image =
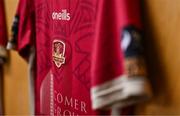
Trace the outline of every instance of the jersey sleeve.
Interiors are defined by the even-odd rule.
[[[140,0],[100,0],[98,7],[99,10],[97,14],[96,37],[94,47],[93,61],[92,66],[92,86],[91,91],[92,107],[97,110],[102,109],[121,108],[138,103],[147,99],[151,97],[151,91],[149,83],[147,79],[146,70],[144,61],[143,56],[143,48],[141,43],[142,39],[142,28],[140,10]]]
[[[6,48],[7,40],[7,36],[6,23],[5,12],[4,1],[2,0],[0,0],[0,62],[2,63],[6,60],[8,55],[7,52]]]
[[[17,50],[22,57],[26,59],[28,59],[29,56],[31,51],[31,46],[33,45],[35,36],[35,27],[34,29],[35,22],[34,6],[32,1],[28,0],[19,0],[18,9],[17,7],[16,15],[15,15],[12,27],[12,35],[10,41],[8,43],[7,48],[9,49],[13,49]]]

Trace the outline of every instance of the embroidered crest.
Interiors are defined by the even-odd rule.
[[[65,43],[60,40],[54,40],[53,43],[52,47],[52,51],[53,61],[58,68],[59,68],[63,65],[61,64],[65,64],[65,55],[64,57],[65,53]]]

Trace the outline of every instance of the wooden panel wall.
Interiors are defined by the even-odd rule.
[[[138,113],[143,114],[178,114],[180,115],[180,84],[180,0],[144,0],[144,4],[145,12],[144,10],[145,20],[146,33],[146,37],[145,44],[147,53],[148,51],[147,58],[150,76],[149,74],[149,77],[151,80],[154,92],[154,96],[150,102],[145,105],[140,105],[142,106],[138,108]]]
[[[148,103],[139,105],[137,109],[137,114],[180,114],[180,69],[180,0],[144,0],[144,12],[145,18],[146,36],[145,43],[147,54],[147,61],[150,75],[149,75],[153,88],[154,93],[154,97]],[[27,68],[27,64],[14,52],[10,52],[10,62],[5,67],[4,87],[5,107],[5,114],[29,114],[28,99],[28,87]],[[7,15],[8,23],[8,29],[10,32],[10,27],[15,11],[18,0],[5,0],[6,4]]]
[[[4,100],[5,114],[16,115],[22,115],[29,114],[28,95],[28,84],[27,69],[27,65],[23,59],[14,51],[12,52],[11,50],[10,54],[10,58],[9,63],[5,66],[4,87]],[[10,32],[13,19],[16,9],[16,7],[18,0],[4,0],[6,5],[7,21],[9,34],[10,36]]]

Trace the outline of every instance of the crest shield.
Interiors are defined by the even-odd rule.
[[[61,64],[65,64],[65,43],[63,41],[59,40],[54,40],[53,42],[52,49],[52,53],[53,61],[58,68],[59,68],[63,65]]]

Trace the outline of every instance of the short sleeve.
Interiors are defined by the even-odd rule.
[[[3,63],[7,58],[8,54],[7,53],[6,47],[7,41],[7,32],[6,28],[7,30],[6,25],[6,19],[5,12],[4,1],[2,0],[0,0],[0,58],[2,61]]]
[[[12,27],[12,37],[8,43],[7,48],[9,49],[13,49],[17,50],[22,57],[26,59],[28,58],[31,50],[31,46],[33,45],[35,36],[35,19],[34,6],[33,1],[27,0],[20,0],[18,6],[16,14],[14,18],[13,24]]]
[[[144,61],[143,56],[143,49],[141,40],[142,38],[142,27],[140,11],[140,0],[111,0],[107,1],[103,0],[100,0],[98,7],[97,19],[94,49],[93,50],[92,77],[92,81],[91,96],[93,109],[100,109],[121,108],[129,106],[138,103],[147,99],[151,97],[151,91],[149,83],[147,79],[146,70]]]

